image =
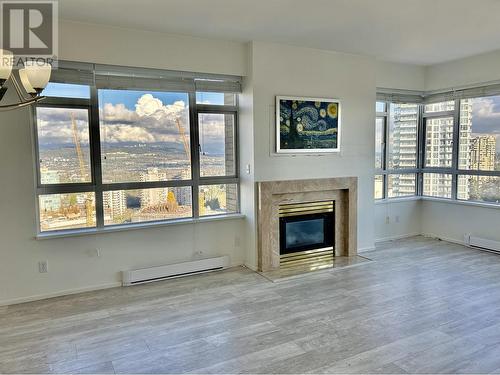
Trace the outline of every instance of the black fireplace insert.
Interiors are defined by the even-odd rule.
[[[333,247],[334,243],[334,212],[323,212],[325,213],[306,214],[280,217],[280,255],[310,250],[314,250],[324,248]]]

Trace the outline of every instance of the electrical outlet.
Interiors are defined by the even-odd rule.
[[[388,216],[386,216],[386,221],[385,219],[386,224],[390,224],[390,217]]]
[[[47,273],[48,271],[48,261],[44,260],[46,261],[39,261],[38,265],[39,271],[39,273]]]
[[[397,216],[395,216],[395,222],[398,223],[400,222],[400,218],[397,214]]]
[[[195,256],[198,257],[202,257],[204,253],[203,252],[202,250],[199,250],[195,252]]]

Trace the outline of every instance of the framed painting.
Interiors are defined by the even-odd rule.
[[[339,100],[333,99],[298,97],[276,96],[276,129],[277,153],[331,153],[340,151],[340,104]]]

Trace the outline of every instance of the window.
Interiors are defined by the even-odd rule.
[[[452,198],[452,174],[427,173],[423,173],[423,195],[431,197]]]
[[[384,164],[384,148],[385,144],[384,140],[385,136],[385,117],[376,117],[375,138],[375,169],[382,169]]]
[[[500,176],[489,176],[467,175],[460,175],[458,178],[458,185],[463,187],[458,194],[458,199],[462,200],[477,201],[492,203],[500,203]]]
[[[416,174],[388,174],[388,197],[391,198],[403,197],[408,196],[412,196],[416,194]]]
[[[416,194],[417,154],[418,145],[419,105],[410,103],[393,103],[378,101],[376,105],[375,140],[375,168],[376,172],[374,188],[375,199],[391,198],[411,196]]]
[[[195,92],[196,80],[186,85],[185,77],[172,85],[172,80],[141,78],[142,70],[121,77],[96,73],[96,83],[80,84],[51,82],[44,92],[48,97],[37,106],[35,113],[38,186],[39,232],[91,229],[142,223],[177,220],[235,213],[239,212],[239,184],[237,164],[237,95],[233,92]],[[156,74],[146,70],[145,74]],[[237,87],[233,81],[230,87]],[[204,82],[205,89],[210,83]]]
[[[375,175],[374,184],[374,193],[375,199],[383,199],[384,197],[384,176],[382,175]]]
[[[455,93],[448,93],[424,97],[424,101],[436,100],[420,105],[386,103],[385,107],[377,101],[376,134],[376,159],[375,195],[376,199],[400,197],[418,193],[423,196],[500,204],[500,101],[499,88],[495,86],[456,93],[462,96],[452,100],[446,99]],[[388,149],[386,153],[382,151],[384,121],[388,119]],[[479,92],[488,92],[494,95],[482,96],[467,95]],[[420,120],[418,112],[423,112]],[[384,158],[387,158],[386,168]]]
[[[417,140],[418,118],[418,105],[414,104],[399,104],[391,103],[389,107],[389,116],[388,159],[388,169],[413,169],[417,167]]]
[[[440,117],[436,118],[426,118],[425,125],[425,167],[437,167],[448,168],[452,166],[454,123],[453,117]]]

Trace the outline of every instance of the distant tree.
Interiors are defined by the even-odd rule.
[[[175,195],[172,191],[169,191],[167,197],[167,209],[169,212],[173,212],[177,209],[178,205]]]

